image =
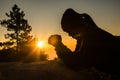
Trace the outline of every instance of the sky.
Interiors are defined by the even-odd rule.
[[[0,0],[0,20],[7,19],[6,14],[5,16],[6,11],[8,14],[14,4],[17,4],[20,9],[26,14],[25,17],[25,19],[27,19],[30,26],[31,24],[32,28],[31,34],[38,37],[41,40],[43,40],[47,42],[48,37],[53,34],[59,34],[61,35],[63,39],[63,43],[68,46],[71,50],[74,50],[76,42],[76,40],[72,39],[67,33],[63,32],[63,31],[61,28],[61,19],[63,14],[66,9],[71,8],[78,12],[79,13],[86,13],[90,15],[98,26],[99,27],[109,32],[114,35],[120,35],[120,0]],[[5,27],[4,29],[0,24],[0,42],[5,41],[4,36],[4,35],[7,31]],[[52,48],[54,54],[55,53],[53,49]]]

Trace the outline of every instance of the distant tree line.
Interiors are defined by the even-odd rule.
[[[8,33],[5,34],[5,39],[8,39],[8,41],[4,42],[0,42],[0,49],[1,47],[0,54],[0,62],[4,62],[19,61],[36,61],[36,56],[33,51],[35,45],[37,40],[35,39],[37,38],[33,37],[34,36],[29,33],[32,31],[32,27],[28,24],[28,20],[24,19],[25,14],[23,10],[22,12],[19,7],[15,4],[12,8],[12,10],[8,13],[6,13],[6,15],[8,18],[9,19],[0,20],[0,24],[7,29]],[[38,58],[42,58],[38,60],[47,60],[47,56],[48,57],[43,51],[42,53],[39,54],[43,54]]]

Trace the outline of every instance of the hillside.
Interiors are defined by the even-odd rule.
[[[100,76],[99,76],[93,72],[87,70],[79,71],[74,71],[68,68],[63,64],[58,62],[52,61],[45,61],[47,62],[42,62],[26,63],[18,63],[14,62],[10,63],[0,63],[0,80],[100,80]]]

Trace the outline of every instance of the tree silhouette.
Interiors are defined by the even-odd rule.
[[[20,11],[20,9],[16,4],[12,7],[12,11],[9,12],[11,13],[6,13],[6,15],[8,18],[9,19],[5,19],[1,21],[0,22],[3,27],[7,28],[7,31],[12,31],[10,32],[6,34],[5,33],[5,38],[7,39],[11,39],[9,40],[13,42],[16,43],[16,47],[17,45],[16,49],[18,53],[20,46],[29,41],[32,37],[30,34],[30,33],[32,29],[33,28],[29,25],[27,20],[25,18],[24,20],[25,13],[24,15],[24,11]]]

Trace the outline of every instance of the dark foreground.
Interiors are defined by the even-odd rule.
[[[58,62],[52,61],[45,61],[47,62],[42,62],[26,63],[18,63],[14,62],[10,63],[0,63],[0,80],[103,80],[102,78],[104,77],[104,80],[108,80],[109,80],[109,76],[105,76],[105,74],[103,73],[98,73],[94,71],[84,70],[78,71],[74,71],[68,68],[63,64]]]

